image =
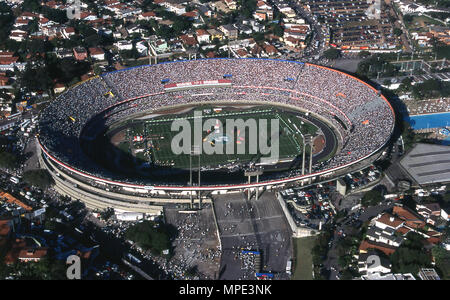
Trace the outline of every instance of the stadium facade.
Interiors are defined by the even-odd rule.
[[[188,196],[193,191],[205,194],[279,187],[289,183],[330,178],[350,169],[365,166],[376,159],[389,140],[394,129],[395,117],[392,107],[383,95],[370,85],[345,73],[321,66],[300,62],[264,59],[205,59],[199,60],[170,62],[121,70],[97,76],[73,87],[55,99],[41,112],[37,140],[41,165],[49,170],[55,180],[58,192],[84,201],[88,207],[97,208],[112,207],[128,211],[152,212],[159,209],[158,205],[167,202],[189,202]],[[132,179],[105,169],[90,158],[81,147],[81,142],[89,142],[111,125],[144,114],[150,114],[161,109],[186,105],[196,105],[205,103],[237,103],[268,104],[301,111],[327,124],[336,136],[337,148],[327,161],[315,165],[310,173],[305,174],[299,171],[287,171],[260,177],[256,182],[227,183],[209,184],[198,186]]]

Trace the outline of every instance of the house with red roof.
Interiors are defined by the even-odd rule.
[[[81,47],[77,47],[73,49],[75,59],[81,61],[86,59],[88,55],[87,50],[85,48]]]
[[[396,249],[396,247],[386,245],[386,244],[379,243],[365,240],[360,244],[359,251],[361,254],[368,253],[370,249],[371,250],[377,249],[378,250],[382,252],[388,256],[394,253]]]
[[[399,218],[404,221],[407,226],[415,229],[419,228],[423,228],[426,224],[424,220],[420,216],[409,209],[409,208],[401,206],[394,206],[393,210],[393,214]]]
[[[104,50],[98,47],[91,47],[93,48],[89,48],[90,57],[95,60],[105,60],[105,54]]]
[[[152,11],[148,12],[144,12],[142,13],[138,16],[138,20],[145,20],[147,21],[152,19],[156,20],[160,20],[162,19],[161,17],[157,17],[156,13]]]
[[[374,220],[374,225],[379,228],[382,229],[390,228],[394,230],[397,230],[404,225],[404,221],[388,213],[384,213],[380,215]]]
[[[68,27],[64,28],[61,32],[64,38],[69,39],[70,39],[71,36],[75,35],[75,29],[72,27]]]
[[[198,44],[196,39],[193,35],[189,34],[190,35],[185,34],[187,35],[181,35],[180,38],[185,45],[190,46],[194,46]]]
[[[210,39],[210,35],[206,30],[202,29],[197,29],[196,31],[196,35],[198,43],[209,43]]]
[[[22,262],[38,262],[47,255],[48,249],[49,248],[43,247],[35,248],[31,247],[27,247],[20,250],[18,256],[18,260]]]

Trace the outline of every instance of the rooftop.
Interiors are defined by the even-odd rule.
[[[384,213],[375,221],[377,221],[384,224],[394,228],[396,228],[402,224],[403,222],[402,220],[388,213]]]
[[[420,143],[413,147],[413,148],[399,163],[419,185],[423,185],[444,182],[450,182],[450,147],[446,146]]]

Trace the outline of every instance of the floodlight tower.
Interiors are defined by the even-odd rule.
[[[196,145],[194,145],[192,149],[192,154],[198,156],[198,183],[199,191],[198,189],[199,204],[199,208],[200,210],[202,206],[201,195],[200,187],[201,185],[201,153],[200,146]]]
[[[192,189],[192,148],[189,155],[189,165],[190,165],[189,169],[190,177],[189,185],[191,188],[190,193],[189,191],[190,199],[190,203],[191,209],[193,208],[193,204]]]
[[[306,153],[306,147],[309,146],[310,148],[309,168],[309,174],[313,173],[312,172],[312,157],[313,153],[312,148],[312,136],[308,134],[305,134],[303,140],[303,150],[302,171],[302,175],[306,174],[305,173],[305,169]],[[309,181],[310,184],[311,180],[311,178]]]

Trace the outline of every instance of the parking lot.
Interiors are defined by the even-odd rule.
[[[323,184],[319,184],[303,188],[292,188],[281,191],[280,193],[284,200],[288,205],[291,215],[298,226],[309,227],[309,228],[319,230],[320,226],[326,224],[334,214],[331,204],[339,195],[336,191],[335,183],[333,182]]]

